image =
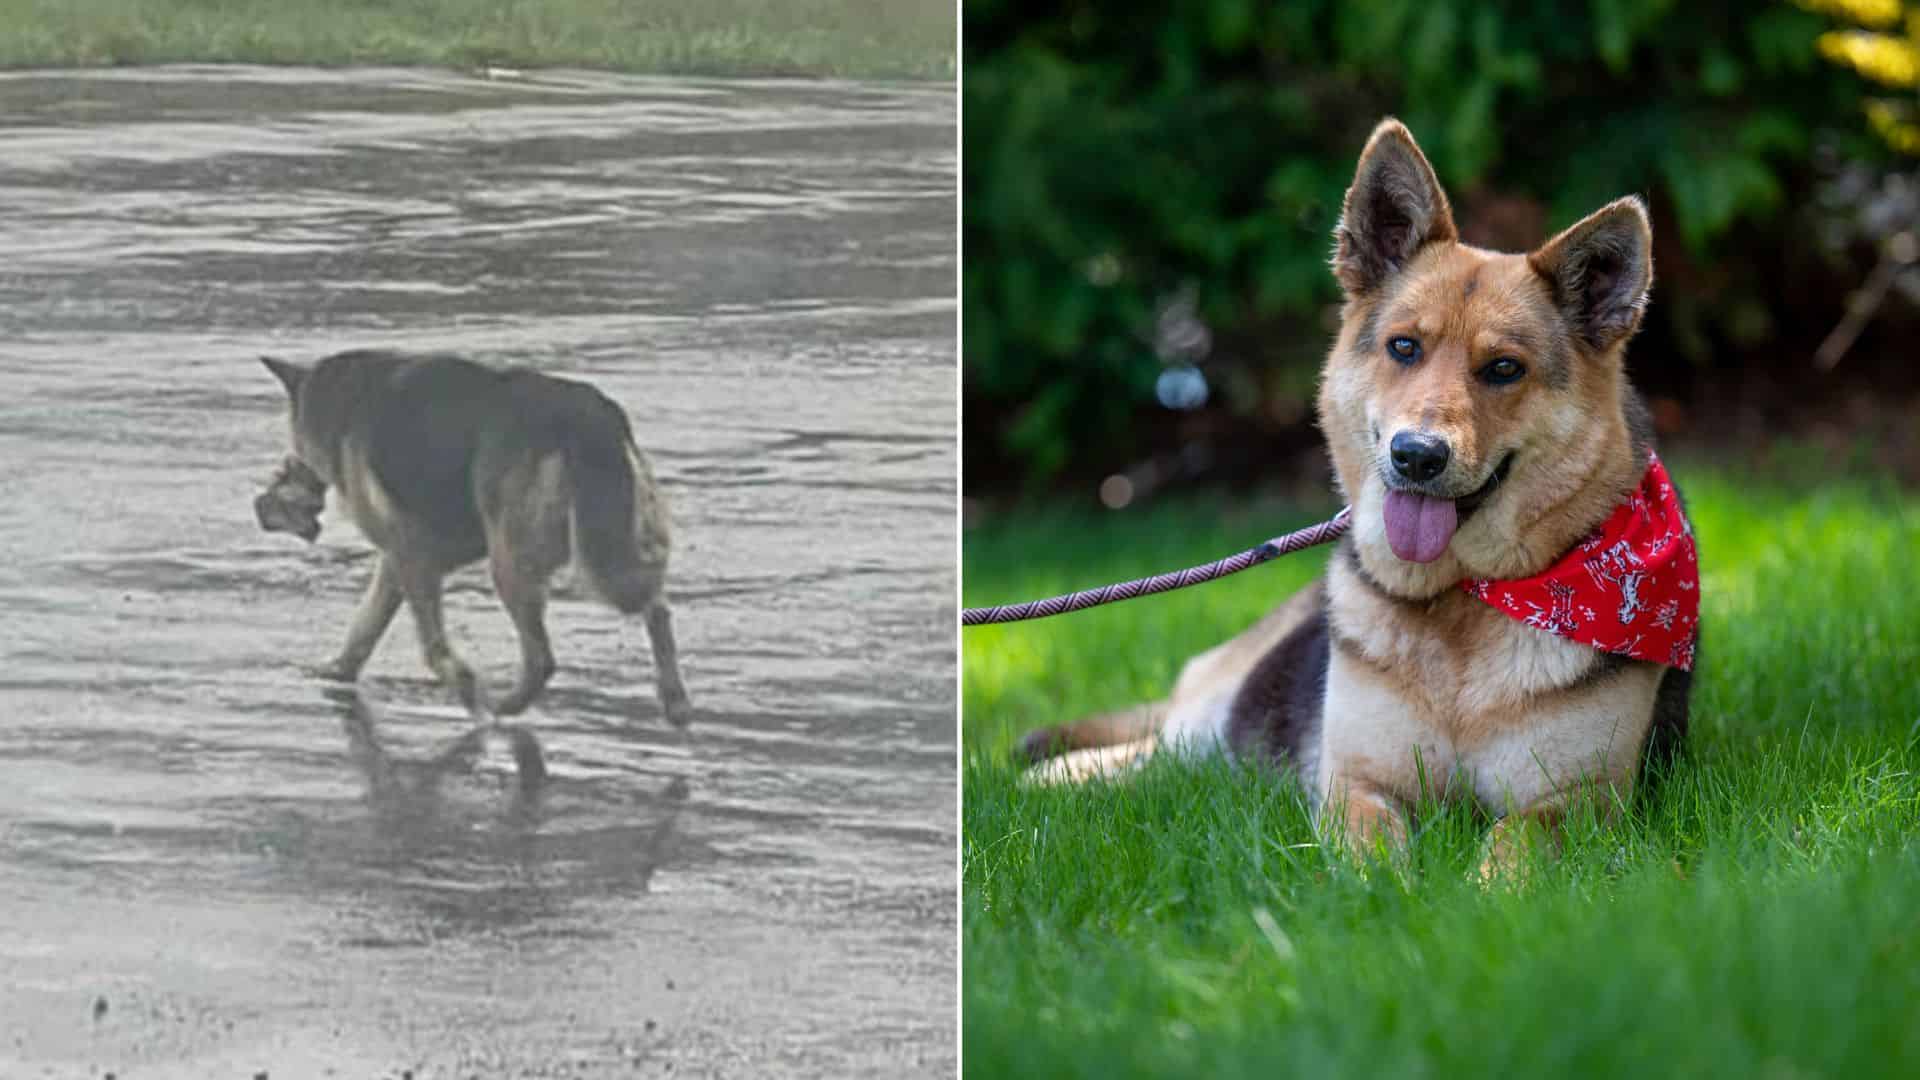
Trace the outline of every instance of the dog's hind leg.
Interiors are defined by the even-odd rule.
[[[663,597],[656,596],[645,612],[645,621],[656,669],[657,691],[668,721],[676,727],[685,727],[692,720],[692,706],[678,669],[676,643],[673,635],[670,611]]]
[[[345,645],[335,658],[319,668],[317,673],[323,677],[349,682],[356,680],[363,666],[390,625],[402,602],[402,594],[387,556],[378,558],[372,578],[353,619]]]
[[[617,429],[602,429],[595,438],[587,427],[568,449],[567,463],[573,483],[573,550],[577,561],[596,593],[622,614],[643,613],[655,663],[658,695],[669,723],[683,729],[692,719],[692,705],[679,671],[671,614],[664,597],[664,583],[671,541],[665,501],[657,487],[647,458],[631,444],[622,423]]]
[[[544,622],[544,615],[547,598],[546,571],[516,559],[513,548],[495,550],[490,562],[497,593],[517,630],[521,654],[521,668],[517,685],[496,705],[497,714],[510,715],[522,711],[543,691],[555,670],[556,664]]]
[[[692,705],[678,668],[676,639],[673,630],[671,612],[663,594],[664,564],[637,563],[630,572],[612,582],[600,580],[595,583],[607,601],[624,614],[642,613],[654,658],[657,694],[669,723],[682,729],[692,721]]]
[[[563,462],[559,454],[521,460],[507,468],[498,492],[519,492],[518,498],[494,497],[483,502],[489,564],[498,597],[515,625],[522,660],[517,683],[497,705],[499,714],[519,713],[534,701],[544,689],[557,667],[544,621],[549,579],[570,558],[569,503]]]
[[[1166,702],[1157,702],[1128,709],[1085,717],[1078,720],[1030,732],[1021,741],[1017,754],[1026,764],[1039,765],[1055,757],[1077,751],[1110,747],[1135,742],[1156,735],[1164,725],[1168,709]]]
[[[1156,735],[1121,743],[1073,750],[1039,763],[1025,773],[1023,779],[1026,783],[1045,785],[1085,782],[1097,778],[1116,779],[1144,764],[1157,748],[1159,740]]]
[[[422,565],[394,566],[395,575],[414,617],[426,665],[445,685],[454,690],[462,704],[476,721],[489,718],[491,712],[472,669],[453,652],[446,635],[442,615],[442,571],[437,567]]]

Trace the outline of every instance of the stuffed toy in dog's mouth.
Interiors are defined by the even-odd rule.
[[[270,480],[268,490],[255,499],[254,506],[259,524],[264,531],[293,533],[310,543],[316,540],[321,531],[320,518],[325,502],[326,483],[297,457],[288,455]]]

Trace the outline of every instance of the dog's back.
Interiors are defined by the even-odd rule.
[[[579,516],[573,540],[590,572],[615,595],[633,563],[664,563],[670,542],[665,511],[644,455],[637,452],[625,412],[598,390],[584,383],[523,369],[494,369],[451,355],[410,355],[363,349],[335,354],[316,364],[300,389],[296,422],[303,457],[324,462],[324,475],[341,489],[358,524],[382,548],[394,543],[429,544],[445,563],[461,564],[487,555],[489,522],[513,508],[564,501]],[[564,467],[564,491],[535,491],[533,466],[557,455]]]

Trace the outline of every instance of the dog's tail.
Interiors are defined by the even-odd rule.
[[[1155,703],[1115,712],[1094,715],[1070,722],[1032,731],[1021,740],[1017,754],[1021,763],[1037,765],[1055,757],[1076,751],[1105,748],[1134,742],[1157,735],[1165,720],[1166,708],[1165,703]]]
[[[650,462],[634,443],[626,417],[614,403],[601,400],[590,417],[583,417],[569,433],[564,454],[572,482],[572,518],[575,561],[596,593],[625,614],[651,608],[660,597],[670,546],[667,508],[655,482]]]

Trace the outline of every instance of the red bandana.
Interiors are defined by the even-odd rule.
[[[1649,454],[1649,466],[1640,484],[1602,525],[1542,573],[1516,580],[1471,579],[1462,583],[1466,591],[1502,613],[1531,626],[1607,652],[1688,670],[1692,669],[1700,603],[1696,543],[1668,475],[1656,455]]]

